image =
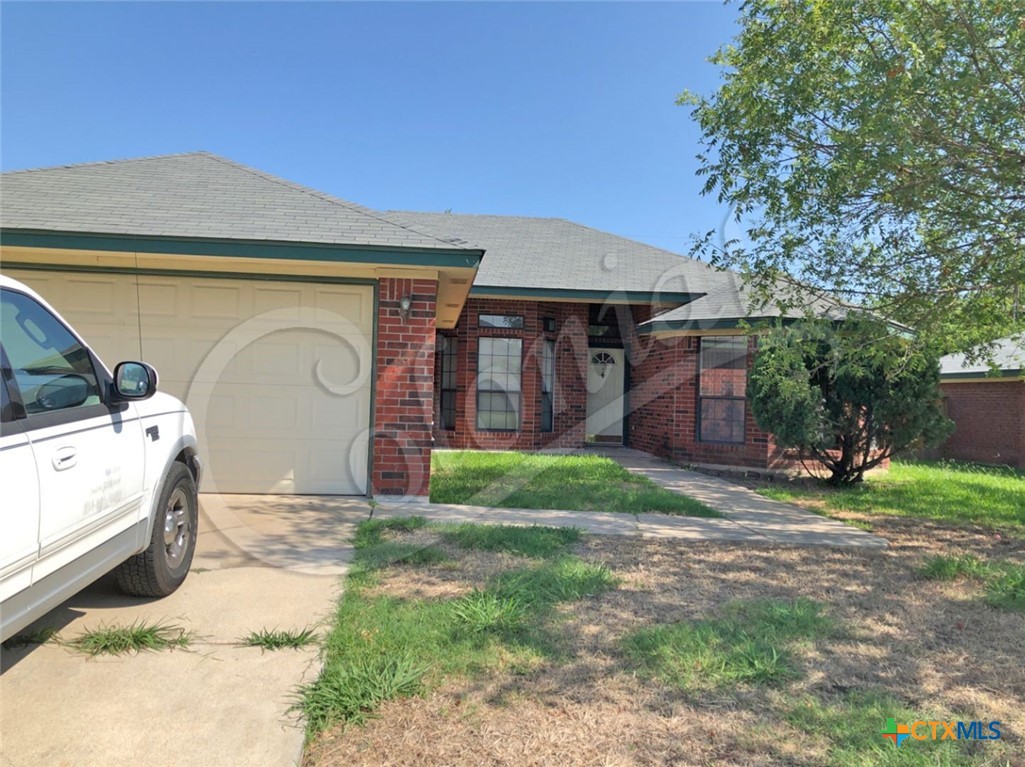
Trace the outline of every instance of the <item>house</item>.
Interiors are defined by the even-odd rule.
[[[162,388],[186,400],[198,424],[207,469],[203,491],[427,496],[433,445],[495,449],[577,448],[589,441],[627,445],[686,462],[769,468],[785,460],[770,436],[756,428],[744,398],[750,343],[739,325],[751,316],[737,277],[672,253],[559,219],[374,211],[204,152],[7,173],[0,177],[0,263],[4,272],[43,293],[108,361],[143,358],[159,370]]]
[[[955,423],[955,431],[937,451],[942,458],[994,464],[1002,464],[1025,469],[1025,337],[1002,339],[994,348],[992,366],[985,361],[968,362],[963,354],[948,355],[941,359],[941,389],[945,413]]]

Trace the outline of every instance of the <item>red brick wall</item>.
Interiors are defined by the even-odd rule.
[[[435,423],[434,434],[438,446],[468,449],[534,450],[549,447],[575,447],[583,444],[586,415],[586,385],[588,304],[552,303],[498,299],[471,298],[467,302],[456,330],[443,332],[457,339],[457,363],[456,428],[450,431],[440,429],[440,423]],[[523,342],[523,362],[521,382],[521,429],[515,432],[480,431],[476,429],[477,339],[483,336],[520,338]],[[553,432],[540,432],[541,413],[541,369],[543,342],[547,339],[556,341],[556,361]],[[523,329],[478,328],[478,314],[516,314],[524,318]],[[440,363],[435,370],[435,412],[440,415]],[[556,332],[545,333],[542,323],[545,316],[556,319]]]
[[[379,288],[377,355],[377,382],[373,430],[373,452],[371,490],[374,495],[428,496],[432,440],[431,435],[437,282],[432,280],[381,279]],[[412,301],[408,316],[404,321],[400,312],[400,300],[409,295]]]
[[[956,430],[940,449],[940,456],[951,459],[1010,465],[1025,469],[1025,381],[995,381],[943,383],[941,387],[947,415],[956,424]]]
[[[456,329],[442,332],[457,339],[456,429],[444,430],[435,422],[434,435],[437,446],[465,449],[535,450],[547,447],[577,447],[584,444],[586,419],[586,373],[589,360],[587,331],[588,304],[548,303],[497,299],[469,299]],[[698,340],[695,336],[658,340],[636,334],[634,326],[652,314],[648,306],[621,307],[625,351],[631,367],[627,405],[627,441],[631,447],[686,462],[765,467],[769,459],[769,436],[757,428],[748,408],[746,415],[746,443],[735,445],[698,442],[697,436],[697,398]],[[516,432],[489,432],[476,430],[477,337],[488,336],[521,337],[524,343],[521,429]],[[555,429],[550,433],[540,433],[540,387],[541,339],[556,339]],[[478,328],[478,314],[515,314],[524,317],[523,330]],[[440,422],[440,363],[435,370],[434,412]],[[543,332],[541,319],[554,316],[558,325],[555,334]]]
[[[630,396],[629,443],[633,447],[682,462],[730,465],[761,468],[768,465],[770,453],[770,436],[757,427],[749,407],[745,404],[745,442],[741,444],[724,444],[699,441],[697,420],[698,404],[699,337],[689,336],[654,339],[641,336],[632,340],[630,351],[632,370],[632,386]],[[753,349],[753,339],[749,348],[749,366]]]

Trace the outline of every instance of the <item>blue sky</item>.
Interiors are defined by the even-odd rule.
[[[718,227],[726,213],[713,200],[700,197],[701,180],[695,176],[698,130],[675,96],[685,88],[710,93],[720,73],[704,59],[735,34],[736,7],[711,2],[605,3],[1,3],[0,162],[6,170],[205,149],[374,208],[558,216],[686,253],[690,234]]]

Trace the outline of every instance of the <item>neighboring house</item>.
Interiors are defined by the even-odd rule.
[[[245,493],[427,495],[432,445],[500,449],[576,448],[590,441],[627,445],[687,462],[768,468],[783,460],[770,437],[755,426],[744,398],[751,347],[739,324],[749,317],[737,277],[672,253],[559,219],[373,211],[206,153],[189,154],[5,173],[0,188],[0,266],[47,297],[108,361],[141,358],[159,369],[162,388],[186,400],[197,421],[208,469],[203,490]]]
[[[993,365],[983,361],[969,364],[963,355],[949,355],[941,359],[941,390],[946,414],[955,424],[955,431],[937,452],[944,458],[995,464],[1004,464],[1025,469],[1025,336],[1000,340],[993,352]]]

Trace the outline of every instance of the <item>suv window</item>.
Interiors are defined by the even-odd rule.
[[[92,360],[88,352],[62,323],[35,300],[24,294],[3,289],[0,293],[0,341],[11,367],[12,376],[20,391],[27,416],[101,404],[100,389]]]

